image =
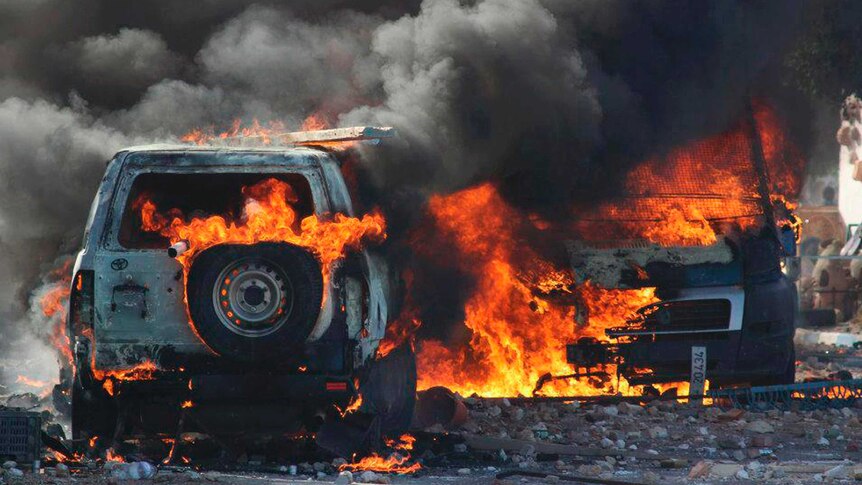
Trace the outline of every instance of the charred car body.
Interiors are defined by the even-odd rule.
[[[773,237],[763,235],[738,246],[725,239],[707,247],[661,248],[657,246],[598,248],[576,243],[570,245],[575,274],[593,277],[593,282],[614,288],[634,288],[655,287],[660,301],[641,308],[634,317],[623,325],[605,330],[610,343],[584,339],[567,347],[567,358],[571,364],[586,368],[613,363],[631,385],[686,381],[690,378],[693,346],[706,349],[706,377],[713,386],[742,384],[764,385],[793,383],[795,375],[795,356],[793,338],[798,305],[795,284],[781,271],[781,250]],[[608,263],[611,252],[614,259],[630,268]]]
[[[769,111],[750,109],[748,118],[728,131],[648,161],[629,174],[629,178],[615,201],[614,210],[582,213],[578,233],[584,237],[567,245],[577,283],[588,281],[607,289],[654,289],[656,302],[641,308],[633,318],[605,330],[608,341],[586,338],[567,346],[567,360],[580,369],[614,364],[630,384],[688,381],[692,373],[692,348],[706,348],[706,377],[714,386],[785,384],[794,381],[795,357],[793,338],[798,307],[792,258],[796,255],[796,239],[799,222],[783,199],[784,177],[797,167],[798,154],[780,140],[769,138]],[[659,222],[672,237],[670,243],[656,244],[637,231],[656,224],[656,214],[677,213],[683,224],[671,225],[666,218]],[[588,324],[588,315],[580,315],[582,324]]]
[[[208,429],[243,430],[261,426],[294,429],[318,421],[349,406],[361,388],[365,407],[394,431],[407,426],[412,411],[416,379],[414,357],[409,349],[393,351],[385,360],[375,356],[393,308],[390,272],[384,259],[368,248],[349,251],[323,275],[317,256],[306,247],[277,241],[215,245],[195,255],[187,269],[175,258],[188,249],[188,241],[172,241],[157,232],[143,231],[142,197],[186,214],[205,216],[242,213],[243,189],[270,180],[288,187],[299,220],[311,214],[324,221],[336,214],[354,216],[353,205],[336,156],[324,149],[298,146],[277,148],[205,147],[156,145],[122,150],[110,161],[90,212],[82,248],[74,265],[68,328],[72,341],[75,371],[70,377],[73,434],[79,439],[113,432],[116,427],[136,427],[152,433],[173,433],[184,409],[195,406],[195,422]],[[350,129],[347,138],[364,139],[385,135],[379,128]],[[315,142],[344,135],[344,129],[304,133]],[[392,375],[381,384],[380,373]]]

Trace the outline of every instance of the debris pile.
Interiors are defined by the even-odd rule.
[[[862,479],[862,465],[846,459],[862,452],[862,409],[849,408],[802,411],[772,411],[760,412],[697,405],[673,400],[655,400],[642,405],[625,402],[540,401],[525,399],[485,399],[472,397],[462,400],[469,413],[466,421],[449,429],[438,423],[417,432],[416,454],[423,467],[416,467],[419,478],[437,475],[487,477],[510,470],[548,475],[581,476],[638,483],[708,482],[718,479],[773,483],[809,483],[816,480]],[[297,463],[273,461],[261,456],[244,456],[231,465],[233,471],[213,471],[192,463],[186,466],[161,465],[156,461],[141,460],[126,462],[82,458],[63,464],[46,457],[40,471],[10,461],[3,464],[2,480],[7,483],[39,473],[42,479],[61,484],[74,478],[78,483],[153,479],[159,482],[222,481],[251,472],[291,476],[346,484],[355,482],[382,483],[404,480],[396,474],[350,466],[346,459]]]
[[[6,461],[0,472],[0,483],[112,483],[143,480],[165,483],[255,481],[279,477],[333,483],[430,483],[442,476],[485,483],[553,482],[574,477],[629,483],[806,483],[862,480],[862,401],[851,402],[849,406],[802,410],[789,403],[784,409],[757,410],[730,408],[719,402],[699,405],[681,399],[655,398],[645,401],[621,395],[578,400],[562,398],[500,398],[462,397],[442,388],[421,392],[412,433],[390,442],[390,454],[372,455],[372,459],[357,457],[335,457],[315,447],[312,435],[295,436],[289,445],[282,442],[261,447],[262,440],[225,444],[221,438],[199,433],[182,433],[182,447],[169,446],[170,440],[132,436],[113,444],[99,440],[84,444],[71,441],[50,411],[43,411],[43,440],[53,439],[74,452],[69,457],[47,448],[38,464]],[[829,378],[840,380],[860,374],[860,350],[817,345],[798,349],[800,379]],[[5,395],[0,403],[33,410],[47,405],[47,399],[25,394]],[[176,454],[170,457],[166,453],[173,448]]]
[[[469,448],[490,452],[496,450],[499,466],[550,471],[610,479],[622,479],[656,483],[702,478],[730,477],[781,482],[788,476],[807,475],[808,481],[818,475],[835,478],[840,473],[853,477],[855,464],[843,461],[845,456],[859,451],[862,440],[862,428],[857,409],[847,408],[801,412],[786,411],[751,412],[738,409],[723,410],[715,406],[702,406],[674,401],[654,401],[642,406],[626,402],[604,405],[584,405],[578,402],[533,402],[502,400],[466,399],[471,417],[461,428]]]

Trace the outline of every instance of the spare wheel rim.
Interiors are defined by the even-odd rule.
[[[290,280],[285,271],[277,264],[261,258],[245,258],[227,265],[220,273],[213,287],[213,304],[220,323],[233,333],[248,337],[264,337],[277,331],[286,323],[293,306],[293,288]]]

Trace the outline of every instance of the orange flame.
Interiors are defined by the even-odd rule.
[[[39,388],[44,388],[52,384],[50,382],[33,379],[27,377],[23,375],[18,375],[16,381],[18,383],[20,383],[30,387]]]
[[[346,408],[339,414],[343,417],[358,410],[361,406],[363,401],[361,395],[357,395],[352,402],[350,402]]]
[[[115,369],[103,370],[96,368],[95,363],[93,361],[92,370],[93,374],[96,379],[103,381],[103,387],[108,394],[112,396],[115,395],[115,381],[129,381],[152,380],[158,368],[152,361],[145,361],[132,367],[124,369]],[[91,357],[94,361],[95,356]]]
[[[416,438],[408,434],[404,434],[397,440],[389,440],[386,442],[389,447],[396,451],[384,457],[375,453],[363,458],[356,462],[339,465],[339,471],[349,470],[350,471],[372,471],[382,473],[411,474],[417,472],[423,467],[418,463],[410,463],[410,456],[409,451],[413,450],[413,445]]]
[[[263,145],[277,145],[284,140],[282,136],[290,131],[282,121],[270,121],[264,125],[255,118],[249,126],[243,126],[242,120],[236,118],[229,129],[219,132],[212,126],[205,128],[196,128],[180,137],[181,142],[203,145],[211,144],[215,142],[228,143],[242,138],[253,139]],[[330,128],[330,124],[322,113],[316,112],[308,116],[300,126],[299,131],[316,131]],[[356,145],[354,141],[338,141],[334,142],[316,141],[317,142],[292,143],[299,145],[313,145],[335,150],[344,150]]]
[[[540,376],[573,373],[565,358],[564,345],[586,336],[606,340],[605,329],[626,323],[634,311],[658,300],[652,287],[634,290],[600,289],[588,283],[576,287],[569,269],[562,270],[520,239],[525,234],[547,231],[589,241],[611,241],[621,239],[643,239],[662,245],[705,245],[717,242],[720,234],[740,233],[761,227],[766,203],[761,197],[751,128],[749,119],[722,133],[686,145],[638,164],[621,183],[624,200],[610,199],[600,204],[574,206],[573,221],[562,227],[535,214],[524,214],[507,205],[489,183],[448,195],[431,197],[428,206],[429,225],[419,228],[410,242],[416,252],[429,261],[451,262],[459,272],[473,275],[474,284],[463,308],[469,342],[427,340],[416,343],[420,389],[442,384],[464,395],[504,396],[529,395]],[[755,124],[768,174],[767,179],[779,224],[799,226],[786,199],[795,195],[803,160],[785,138],[775,113],[764,105],[755,105]],[[379,356],[410,339],[421,324],[419,306],[408,300],[403,313],[389,328],[379,350]],[[606,391],[615,384],[613,378],[585,382],[552,380],[541,391],[547,395],[593,394]],[[588,326],[576,325],[576,314],[588,314]]]
[[[298,232],[295,228],[296,211],[291,204],[298,200],[290,184],[274,179],[268,179],[253,185],[241,189],[246,198],[242,217],[236,221],[225,216],[217,215],[185,221],[182,217],[176,216],[170,221],[160,213],[152,201],[146,200],[141,207],[142,229],[151,232],[158,232],[174,242],[185,240],[189,242],[190,249],[177,258],[183,265],[187,272],[195,255],[208,248],[220,244],[252,244],[260,242],[285,242],[308,248],[316,254],[321,263],[324,279],[328,277],[331,264],[343,256],[346,248],[358,248],[366,241],[380,242],[385,239],[385,220],[379,212],[368,214],[361,218],[349,217],[337,212],[331,220],[321,220],[315,214],[301,219]]]
[[[38,303],[41,313],[51,321],[50,339],[52,346],[56,348],[66,364],[72,367],[74,361],[66,326],[67,320],[69,299],[71,292],[71,270],[73,261],[70,257],[58,268],[51,272],[49,278],[57,280],[50,284],[48,290],[39,297]]]
[[[46,455],[46,457],[54,460],[59,463],[81,463],[85,458],[84,454],[77,452],[72,452],[70,456],[66,456],[54,450],[49,450],[50,455]]]
[[[178,210],[169,211],[175,216],[170,220],[162,214],[151,200],[144,200],[141,206],[142,230],[150,232],[158,232],[173,242],[186,240],[190,249],[177,257],[183,268],[187,280],[194,256],[206,249],[219,244],[254,244],[260,242],[286,242],[310,249],[317,257],[320,264],[325,288],[328,282],[331,265],[345,254],[347,248],[359,249],[365,242],[381,242],[386,239],[385,221],[382,215],[376,211],[358,218],[336,213],[331,220],[324,220],[315,215],[305,217],[299,223],[299,231],[295,229],[297,213],[292,205],[298,198],[289,184],[275,179],[266,179],[254,185],[243,187],[242,192],[246,197],[242,216],[237,219],[219,215],[191,219],[186,221]],[[198,335],[191,317],[187,320],[194,333]]]
[[[113,450],[113,448],[109,448],[106,453],[106,458],[105,458],[107,462],[112,462],[125,463],[125,462],[124,458]]]
[[[330,125],[321,113],[311,113],[303,122],[301,126],[300,131],[311,131],[327,129]]]
[[[744,121],[726,131],[677,147],[666,154],[643,161],[627,174],[622,184],[622,191],[627,197],[623,200],[611,200],[595,206],[579,206],[575,208],[574,229],[584,240],[643,239],[663,245],[677,245],[682,246],[711,244],[717,240],[717,235],[759,228],[764,221],[762,208],[770,201],[763,201],[758,190],[760,180],[757,175],[750,121]],[[786,138],[775,112],[764,104],[755,104],[753,121],[758,135],[766,171],[767,190],[774,201],[795,197],[798,192],[804,158]],[[779,219],[787,205],[778,204]]]
[[[406,342],[410,341],[412,337],[422,324],[421,320],[418,315],[419,306],[414,301],[413,292],[407,291],[403,305],[403,309],[397,318],[387,326],[384,337],[379,344],[377,351],[378,358],[383,358],[393,350]],[[413,285],[413,273],[409,268],[404,271],[403,276],[405,287],[409,290]]]
[[[485,184],[447,196],[433,196],[427,206],[433,223],[429,229],[437,238],[454,241],[461,269],[477,276],[473,293],[466,303],[464,324],[471,332],[469,345],[454,348],[434,339],[418,343],[417,363],[420,389],[443,385],[463,395],[502,396],[530,395],[540,377],[545,374],[570,374],[572,370],[565,357],[565,345],[579,336],[603,337],[604,328],[618,325],[635,310],[656,300],[653,289],[627,290],[601,290],[591,285],[575,288],[570,275],[556,269],[532,249],[518,242],[514,228],[520,221],[520,214],[504,202],[492,184]],[[575,307],[568,305],[559,305],[541,295],[542,288],[578,293],[589,307],[590,327],[574,329]],[[604,387],[576,381],[553,381],[542,389],[548,395],[594,394],[607,391]],[[419,244],[416,250],[433,252],[435,248]],[[427,240],[421,235],[414,240]]]
[[[271,121],[264,126],[255,118],[250,126],[243,127],[241,120],[237,119],[233,121],[231,128],[221,132],[215,132],[214,127],[203,128],[196,128],[181,137],[181,141],[200,145],[204,145],[217,140],[225,140],[237,137],[258,137],[263,144],[271,144],[273,136],[286,131],[285,125],[279,121]]]

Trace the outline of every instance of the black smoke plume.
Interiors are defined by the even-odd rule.
[[[39,324],[26,316],[29,296],[56,256],[74,251],[105,161],[123,145],[173,139],[197,126],[227,127],[235,119],[280,120],[293,127],[313,111],[341,124],[373,123],[396,126],[402,136],[387,147],[363,151],[361,173],[367,201],[388,208],[395,232],[407,230],[428,194],[456,190],[484,180],[497,180],[509,202],[553,217],[574,198],[598,198],[612,192],[621,175],[633,163],[689,139],[719,130],[739,115],[748,97],[771,97],[796,118],[805,120],[806,104],[780,83],[782,56],[804,25],[804,2],[601,0],[448,0],[351,2],[338,0],[282,2],[219,1],[13,0],[0,3],[0,271],[5,277],[0,284],[0,342],[12,342],[16,333]]]

